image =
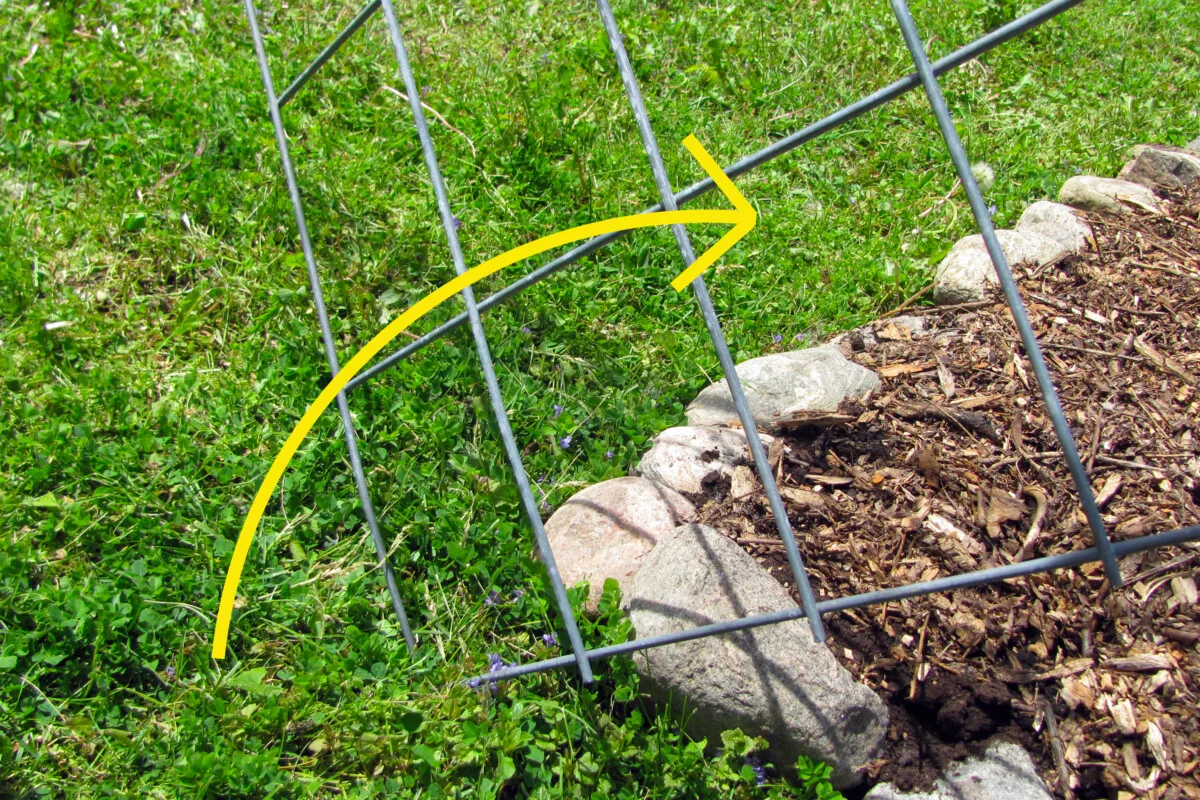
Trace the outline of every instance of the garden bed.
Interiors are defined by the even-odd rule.
[[[1099,564],[831,615],[827,620],[832,648],[844,665],[883,696],[892,714],[886,753],[870,767],[871,782],[890,781],[902,788],[928,788],[945,763],[978,752],[989,737],[1000,735],[1027,746],[1051,789],[1061,796],[1200,797],[1197,786],[1200,611],[1194,578],[1200,547],[1187,544],[1123,558],[1124,587],[1111,591]],[[1007,306],[999,301],[921,311],[926,331],[879,321],[871,344],[853,336],[854,359],[883,376],[883,389],[861,406],[794,421],[781,430],[771,455],[817,598],[844,596],[1087,547],[1093,541]],[[1085,252],[1037,269],[1016,268],[1021,290],[1114,541],[1200,522],[1200,435],[1194,429],[1200,406],[1194,376],[1200,372],[1200,195],[1171,197],[1164,215],[1091,216],[1095,239]],[[700,520],[725,531],[791,589],[791,575],[761,489],[704,506]]]

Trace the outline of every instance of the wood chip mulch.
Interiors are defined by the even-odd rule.
[[[884,698],[891,714],[887,751],[869,770],[872,783],[889,780],[903,789],[928,789],[944,764],[977,753],[997,734],[1027,747],[1052,791],[1059,797],[1200,798],[1200,673],[1199,544],[1190,544],[1133,555],[1120,561],[1126,585],[1113,591],[1098,564],[829,616],[830,644],[843,664]],[[853,359],[881,374],[883,389],[862,406],[783,425],[770,453],[818,599],[849,595],[1087,547],[1093,542],[1008,308],[999,300],[966,307],[921,310],[924,332],[885,319],[875,324],[872,344],[852,336]],[[1119,540],[1200,523],[1200,393],[1200,196],[1199,192],[1169,196],[1163,215],[1089,216],[1096,237],[1083,253],[1037,269],[1016,268],[1019,284],[1112,537]],[[700,517],[737,541],[794,592],[784,554],[760,486],[744,470],[726,499],[705,504]]]

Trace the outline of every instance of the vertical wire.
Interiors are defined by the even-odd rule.
[[[691,283],[728,385],[775,520],[814,640],[822,643],[826,638],[823,623],[781,498],[773,475],[718,318],[702,276],[698,277]],[[649,118],[618,27],[608,0],[597,0],[610,45],[617,59],[621,75],[664,208],[669,211],[677,210],[676,201]],[[672,229],[686,269],[695,261],[695,254],[689,237],[683,225],[673,225]]]
[[[533,529],[539,547],[582,679],[587,685],[593,682],[592,670],[556,563],[543,524],[511,426],[495,372],[488,344],[472,289],[468,286],[462,292],[494,415],[526,515]],[[456,230],[457,221],[451,210],[434,148],[420,101],[420,96],[391,0],[381,0],[397,62],[405,85],[425,160],[434,190],[443,228],[449,243],[456,273],[462,276],[467,270]]]
[[[332,374],[336,375],[340,368],[325,303],[320,279],[312,249],[301,198],[287,141],[287,137],[275,91],[253,0],[245,0],[245,6],[282,164],[298,230],[325,351]],[[415,649],[415,641],[375,514],[359,453],[352,415],[344,391],[336,396],[356,486],[394,610],[399,619],[405,641],[410,653]]]
[[[890,0],[907,46],[930,103],[950,156],[967,195],[973,214],[997,273],[1001,286],[1042,393],[1043,399],[1078,493],[1107,577],[1111,585],[1120,586],[1122,577],[1074,439],[1006,258],[997,237],[984,199],[971,171],[969,161],[925,51],[911,14],[905,0]]]

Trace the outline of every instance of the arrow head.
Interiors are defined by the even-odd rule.
[[[733,228],[700,256],[671,282],[672,287],[681,292],[719,258],[754,228],[757,222],[757,214],[755,210],[711,156],[707,152],[694,135],[690,135],[682,142],[685,146],[734,207],[737,221]]]
[[[684,139],[683,144],[718,187],[736,210],[756,219],[756,212],[750,204],[725,173],[693,134]]]

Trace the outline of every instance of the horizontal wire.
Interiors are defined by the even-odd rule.
[[[1098,562],[1101,558],[1096,547],[922,582],[868,592],[817,603],[817,609],[822,615],[947,591],[969,588],[1019,577]],[[711,624],[588,650],[586,655],[592,661],[700,638],[754,628],[804,618],[803,608],[794,608]],[[1113,543],[1113,551],[1118,558],[1148,550],[1200,540],[1200,524],[1166,532]],[[565,655],[556,658],[503,668],[462,682],[474,685],[507,679],[572,665],[575,656]]]

